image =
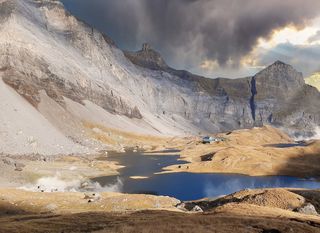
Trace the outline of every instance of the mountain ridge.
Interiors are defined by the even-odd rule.
[[[105,147],[100,136],[91,137],[95,134],[105,134],[94,127],[88,129],[87,125],[98,125],[141,134],[162,135],[182,135],[226,131],[268,124],[284,128],[292,135],[308,135],[314,132],[315,127],[319,125],[319,92],[301,82],[302,75],[290,66],[277,62],[252,77],[237,79],[211,79],[170,68],[157,52],[149,52],[153,50],[146,44],[140,53],[144,58],[139,60],[140,66],[131,61],[138,57],[132,51],[128,58],[128,52],[120,51],[108,36],[78,20],[67,11],[59,1],[7,0],[0,4],[9,4],[7,10],[1,7],[0,18],[3,22],[0,28],[0,78],[7,84],[3,88],[17,92],[21,98],[29,102],[28,110],[39,117],[47,119],[44,125],[33,124],[32,129],[24,130],[13,125],[11,120],[0,115],[0,134],[10,134],[7,140],[0,143],[0,149],[7,153],[9,146],[16,142],[16,135],[23,131],[20,142],[27,146],[15,145],[16,153],[58,153],[62,151],[61,144],[65,144],[64,150],[74,154],[72,143],[78,146],[80,152],[89,151],[85,148],[101,149]],[[60,143],[42,142],[40,132],[44,132],[47,128],[57,131]],[[20,122],[21,127],[25,128],[29,123],[19,116],[20,105],[7,107]],[[47,147],[56,148],[46,152],[43,148]],[[143,59],[148,59],[144,65]]]
[[[302,91],[306,93],[312,93],[316,100],[320,97],[314,88],[305,85],[304,79],[302,73],[295,70],[292,66],[281,61],[278,60],[251,77],[234,79],[220,78],[208,78],[193,74],[184,70],[176,70],[168,66],[158,66],[157,69],[177,76],[184,80],[195,82],[202,88],[198,88],[198,90],[204,90],[219,96],[228,95],[248,98],[249,102],[252,120],[254,121],[253,126],[261,126],[266,123],[269,124],[281,125],[278,119],[282,117],[283,111],[279,113],[271,113],[268,115],[262,112],[266,104],[254,103],[258,100],[271,99],[275,96],[278,96],[278,101],[282,102],[286,100],[294,99],[296,94]],[[148,67],[148,63],[145,63],[141,60],[145,57],[138,58],[143,49],[133,55],[134,51],[129,54],[125,53],[126,56],[136,65],[151,69],[155,69],[155,67]],[[270,103],[268,107],[271,108],[277,103]],[[312,111],[315,116],[318,112],[313,109]],[[266,93],[266,89],[269,85],[272,89],[269,88]],[[245,83],[248,83],[249,91],[247,88]],[[150,46],[148,46],[149,50],[153,51]],[[306,98],[310,98],[307,94]],[[256,113],[256,111],[260,111],[260,113]],[[310,101],[314,103],[316,101]]]

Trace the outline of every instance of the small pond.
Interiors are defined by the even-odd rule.
[[[126,166],[120,170],[120,176],[101,177],[93,179],[104,186],[117,183],[121,192],[128,193],[141,193],[170,196],[174,197],[181,200],[194,200],[206,197],[216,197],[222,195],[229,194],[244,189],[266,188],[273,187],[290,187],[315,189],[320,188],[320,182],[310,179],[306,179],[284,176],[273,176],[253,177],[235,174],[206,174],[180,173],[160,174],[156,175],[155,173],[160,172],[164,167],[175,164],[187,163],[179,160],[179,155],[169,155],[176,151],[167,151],[165,155],[145,155],[140,152],[131,152],[121,153],[109,153],[108,158],[109,161],[116,161],[120,164]],[[145,176],[150,178],[142,179],[132,179],[131,176]]]

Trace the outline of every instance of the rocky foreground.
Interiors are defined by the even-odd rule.
[[[246,190],[214,200],[203,200],[194,202],[182,203],[175,199],[167,197],[159,197],[144,195],[131,195],[102,193],[96,198],[89,198],[80,193],[32,193],[19,190],[13,190],[1,189],[0,194],[0,232],[196,232],[263,232],[267,233],[280,232],[320,232],[320,218],[317,214],[320,210],[320,191],[314,190],[296,190],[276,189]]]

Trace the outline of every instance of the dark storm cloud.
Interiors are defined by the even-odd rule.
[[[302,26],[310,19],[314,18],[319,13],[320,1],[316,0],[270,0],[266,1],[252,0],[63,0],[68,9],[80,17],[112,37],[121,48],[130,49],[137,49],[145,41],[150,43],[163,54],[170,63],[183,68],[192,68],[192,66],[198,66],[200,62],[206,59],[215,60],[222,66],[231,63],[235,67],[243,56],[249,53],[261,37],[266,38],[271,35],[273,30],[289,25]]]

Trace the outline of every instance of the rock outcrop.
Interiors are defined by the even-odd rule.
[[[159,53],[152,49],[150,45],[148,43],[144,43],[141,50],[137,52],[132,52],[126,51],[125,54],[133,63],[139,66],[148,68],[149,69],[157,70],[160,69],[164,70],[169,68],[167,64],[166,64],[164,60]]]

